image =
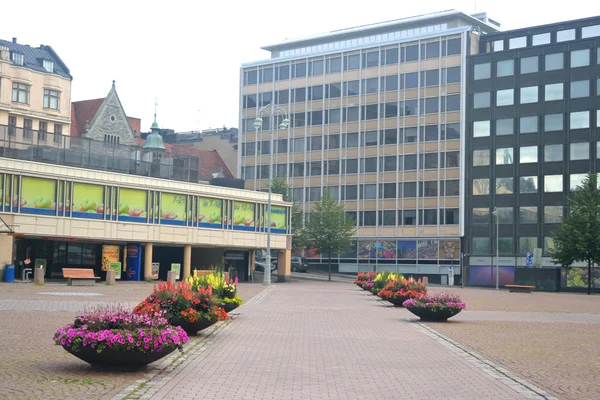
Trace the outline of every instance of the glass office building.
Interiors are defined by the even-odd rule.
[[[353,248],[335,258],[341,271],[387,269],[417,276],[430,276],[430,281],[440,281],[447,276],[449,265],[458,266],[464,229],[465,126],[467,54],[477,50],[480,34],[499,30],[498,25],[483,14],[472,16],[454,10],[336,31],[264,47],[271,54],[271,59],[243,64],[241,69],[240,99],[239,176],[245,180],[247,189],[267,190],[270,152],[274,154],[273,175],[286,178],[293,187],[293,201],[298,202],[309,219],[311,206],[327,190],[344,204],[347,214],[356,220],[357,236]],[[253,126],[258,110],[271,102],[288,110],[290,122],[289,128],[275,131],[273,149],[269,144],[269,119],[264,117],[262,129],[256,131]],[[316,260],[320,258],[309,251],[304,255]]]
[[[600,86],[600,17],[585,19],[485,35],[479,40],[479,54],[469,57],[467,77],[468,98],[466,155],[467,165],[465,252],[471,255],[465,259],[469,265],[469,285],[495,285],[496,222],[499,230],[498,245],[501,284],[514,282],[523,283],[518,275],[528,272],[522,269],[533,265],[556,268],[548,254],[554,246],[552,233],[561,221],[569,193],[574,191],[588,172],[598,172],[600,144],[597,132],[600,121],[598,117]],[[557,277],[551,279],[564,287],[569,287],[568,276]],[[497,218],[492,214],[496,206]]]

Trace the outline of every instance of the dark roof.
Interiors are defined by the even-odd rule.
[[[25,67],[39,72],[48,73],[43,67],[43,59],[55,62],[54,63],[54,73],[65,78],[72,79],[72,77],[68,68],[56,53],[50,46],[42,45],[36,48],[28,45],[19,44],[12,41],[0,40],[0,46],[8,47],[11,53],[11,57],[13,52],[23,54],[23,67]]]

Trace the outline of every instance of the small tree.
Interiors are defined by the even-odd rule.
[[[301,239],[300,239],[303,222],[303,214],[299,205],[294,202],[291,211],[291,221],[292,243],[292,247],[295,249],[301,247]],[[292,186],[288,184],[285,178],[281,177],[276,177],[271,180],[271,189],[272,193],[281,194],[284,201],[291,202],[292,200],[291,196]]]
[[[570,195],[567,205],[567,212],[559,228],[554,234],[555,249],[552,253],[553,262],[569,269],[574,262],[586,261],[588,268],[588,294],[591,294],[593,277],[592,272],[593,263],[600,263],[600,191],[597,185],[597,174],[588,173],[578,190]]]
[[[328,264],[329,280],[331,282],[331,259],[332,255],[336,255],[350,247],[353,236],[356,230],[356,222],[346,215],[343,205],[341,204],[332,197],[328,190],[325,190],[320,202],[315,203],[314,208],[310,214],[310,220],[306,222],[301,234],[302,243],[308,248],[314,248],[318,254],[327,254],[329,258]]]

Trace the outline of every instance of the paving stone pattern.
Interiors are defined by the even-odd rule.
[[[239,315],[188,356],[187,360],[171,370],[166,370],[140,386],[144,392],[135,396],[142,399],[296,399],[372,399],[393,398],[412,399],[515,399],[544,397],[502,374],[490,373],[490,366],[463,352],[450,349],[448,344],[401,319],[395,308],[386,306],[375,298],[347,284],[304,282],[271,287],[239,309]]]

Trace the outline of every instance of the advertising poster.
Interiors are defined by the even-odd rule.
[[[18,194],[18,183],[17,179],[13,179],[12,182],[13,187],[12,191],[13,195],[13,199],[11,202],[11,190],[10,186],[11,179],[9,175],[5,174],[3,177],[3,189],[5,186],[6,192],[4,195],[4,203],[5,211],[9,211],[12,203],[12,210],[17,213],[18,199],[19,199]]]
[[[180,263],[172,263],[171,266],[171,271],[175,272],[176,278],[178,280],[180,279],[181,265]]]
[[[285,207],[277,206],[272,206],[271,217],[271,233],[286,233],[286,228],[287,216]],[[268,221],[268,209],[266,206],[266,213],[264,218],[265,220],[265,228]]]
[[[416,241],[412,240],[408,240],[406,241],[397,241],[397,259],[417,259]]]
[[[102,250],[102,271],[106,271],[109,269],[110,263],[119,262],[120,258],[120,245],[103,245]]]
[[[134,189],[120,188],[119,193],[118,212],[119,220],[129,222],[146,222],[146,218],[147,214],[146,210],[147,204],[147,191]]]
[[[23,177],[21,181],[22,182],[21,195],[21,212],[26,213],[48,215],[55,215],[56,203],[56,181],[47,179],[27,177]]]
[[[115,272],[115,279],[120,280],[121,278],[121,262],[110,262],[109,265],[108,270],[116,271]]]
[[[439,245],[439,260],[458,260],[460,256],[460,241],[456,240],[440,240]]]
[[[235,201],[234,204],[233,222],[233,226],[234,230],[240,230],[255,231],[255,205],[251,203],[241,202]]]
[[[365,259],[396,259],[396,241],[380,241],[366,240],[358,241],[358,258]]]
[[[156,262],[155,261],[152,265],[151,278],[155,280],[158,280],[159,276],[159,272],[160,264]]]
[[[474,286],[495,286],[496,282],[496,268],[489,266],[468,266],[468,284]],[[498,271],[499,285],[502,286],[510,284],[514,284],[515,267],[509,266],[501,266]]]
[[[72,217],[83,218],[104,219],[104,187],[97,185],[78,183],[74,183],[73,190],[73,204]]]
[[[222,228],[222,200],[219,200],[211,198],[199,197],[198,200],[198,227],[215,228]]]
[[[161,193],[160,224],[181,225],[186,226],[186,196],[177,194],[165,193]]]
[[[134,281],[141,281],[141,245],[136,243],[131,245],[131,243],[127,245],[127,252],[126,275],[127,273],[126,279]]]
[[[417,242],[418,248],[418,259],[429,259],[433,260],[438,259],[439,254],[438,247],[438,240],[420,240]]]

